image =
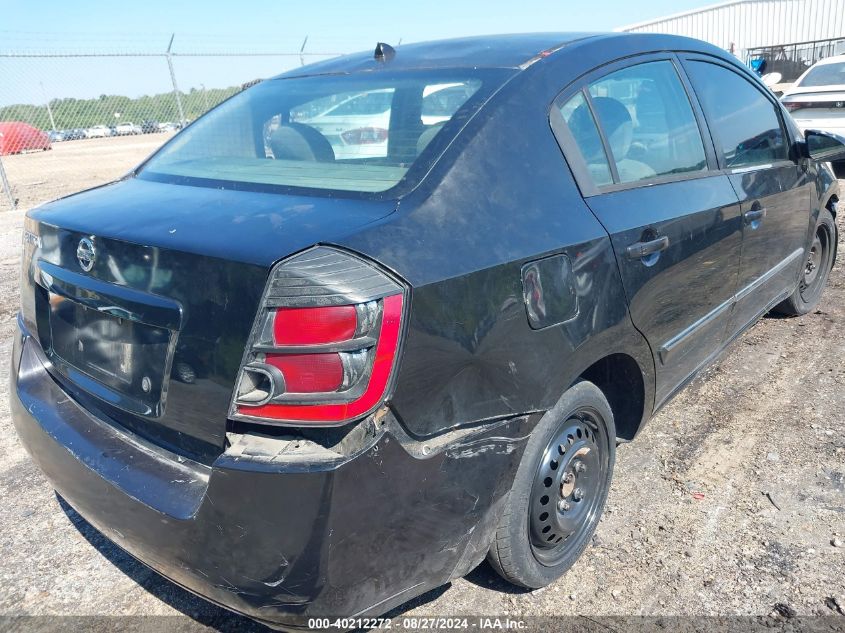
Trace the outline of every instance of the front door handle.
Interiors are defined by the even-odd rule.
[[[656,253],[666,250],[669,246],[670,242],[668,236],[663,236],[653,240],[637,242],[627,247],[626,252],[629,258],[634,259],[642,259]]]
[[[745,212],[743,216],[746,224],[752,224],[761,220],[766,216],[766,208],[758,208]]]

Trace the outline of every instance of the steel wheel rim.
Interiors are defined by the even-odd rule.
[[[528,527],[531,549],[537,561],[546,566],[553,566],[559,563],[590,534],[598,518],[603,499],[604,485],[607,479],[608,459],[606,443],[599,414],[591,409],[581,409],[570,415],[547,444],[535,474],[529,505]]]
[[[819,272],[819,266],[821,262],[821,254],[822,246],[820,237],[816,235],[805,265],[804,278],[805,287],[810,287],[817,277]]]
[[[803,300],[809,304],[813,301],[821,288],[821,284],[825,277],[823,271],[827,265],[829,250],[829,236],[825,227],[819,226],[807,257],[800,286],[800,293]]]

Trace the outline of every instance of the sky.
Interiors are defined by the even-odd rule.
[[[352,2],[336,0],[314,1],[226,0],[182,1],[146,0],[128,5],[101,0],[70,2],[58,0],[0,0],[0,53],[160,53],[166,50],[171,34],[175,33],[173,66],[180,89],[232,86],[254,78],[270,76],[301,64],[298,52],[307,35],[306,62],[325,58],[316,54],[334,55],[373,48],[378,40],[394,44],[482,34],[547,31],[608,31],[621,26],[711,4],[708,0],[632,0],[572,1],[428,0],[421,2],[373,0]],[[56,58],[0,57],[0,103],[37,103],[57,97],[90,97],[106,94],[137,96],[170,90],[170,74],[164,57]],[[186,57],[179,53],[285,53],[289,55],[238,57]]]

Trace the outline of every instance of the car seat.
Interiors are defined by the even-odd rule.
[[[417,155],[421,154],[427,146],[445,125],[445,122],[440,122],[427,127],[425,129],[418,138],[416,149],[417,151]]]
[[[641,180],[655,176],[656,172],[647,164],[629,157],[633,136],[633,120],[626,106],[616,99],[608,97],[592,97],[592,103],[606,136],[615,160],[619,177],[621,182],[629,182]]]

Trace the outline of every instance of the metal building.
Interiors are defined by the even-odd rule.
[[[744,61],[759,58],[767,59],[767,72],[777,71],[782,73],[785,81],[794,80],[800,72],[819,59],[835,54],[845,53],[845,0],[730,0],[726,2],[618,28],[617,31],[669,33],[697,38],[731,51]]]

